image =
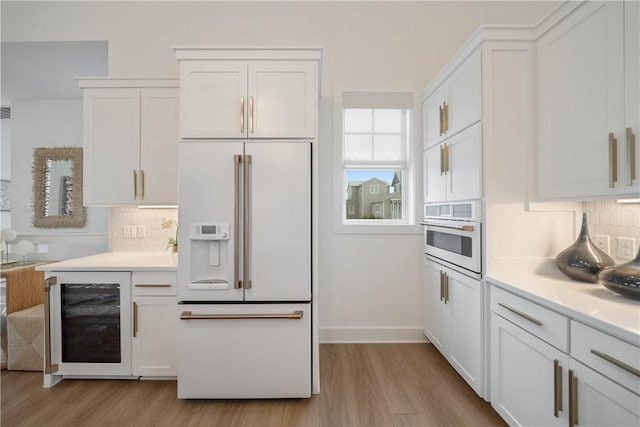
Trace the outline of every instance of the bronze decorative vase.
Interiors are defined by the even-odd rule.
[[[589,237],[588,232],[587,214],[583,212],[582,225],[578,238],[576,242],[558,254],[555,259],[555,263],[561,272],[572,279],[580,281],[596,283],[598,280],[598,273],[605,267],[613,266],[615,262],[612,258],[594,244]]]
[[[640,248],[634,259],[627,263],[604,269],[598,275],[599,282],[604,286],[610,290],[621,295],[640,300]]]

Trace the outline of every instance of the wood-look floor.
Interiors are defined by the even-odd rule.
[[[175,381],[91,380],[65,380],[51,389],[42,389],[42,373],[36,372],[1,371],[1,427],[26,426],[302,426],[501,426],[506,425],[486,402],[477,396],[447,363],[431,344],[327,344],[320,347],[321,379],[321,393],[308,399],[258,400],[177,400]]]

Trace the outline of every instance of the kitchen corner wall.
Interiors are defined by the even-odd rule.
[[[619,256],[618,252],[619,238],[623,237],[635,239],[635,245],[633,255],[637,253],[640,242],[640,203],[627,204],[618,202],[614,200],[601,200],[597,201],[589,201],[584,203],[584,210],[587,214],[589,226],[589,233],[592,241],[596,234],[602,234],[610,236],[610,255],[618,262],[629,261]]]
[[[134,207],[121,206],[111,208],[110,233],[109,248],[113,251],[165,251],[168,247],[168,237],[176,237],[176,224],[168,229],[162,229],[161,224],[167,219],[175,220],[177,223],[178,213],[177,209],[141,209]],[[126,227],[131,227],[135,232],[135,237],[125,237],[125,231]]]

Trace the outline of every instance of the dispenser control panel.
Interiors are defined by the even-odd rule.
[[[189,238],[192,240],[229,240],[229,223],[193,223],[189,225]]]

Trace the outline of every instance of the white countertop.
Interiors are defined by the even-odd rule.
[[[492,269],[486,276],[487,281],[499,287],[567,315],[576,320],[589,325],[634,344],[640,347],[640,301],[621,296],[610,291],[600,284],[575,281],[565,276],[552,264],[552,259],[535,266],[530,262],[509,262]]]
[[[177,267],[177,254],[168,252],[108,252],[104,253],[47,264],[36,267],[36,270],[43,271],[151,271],[176,271]]]

